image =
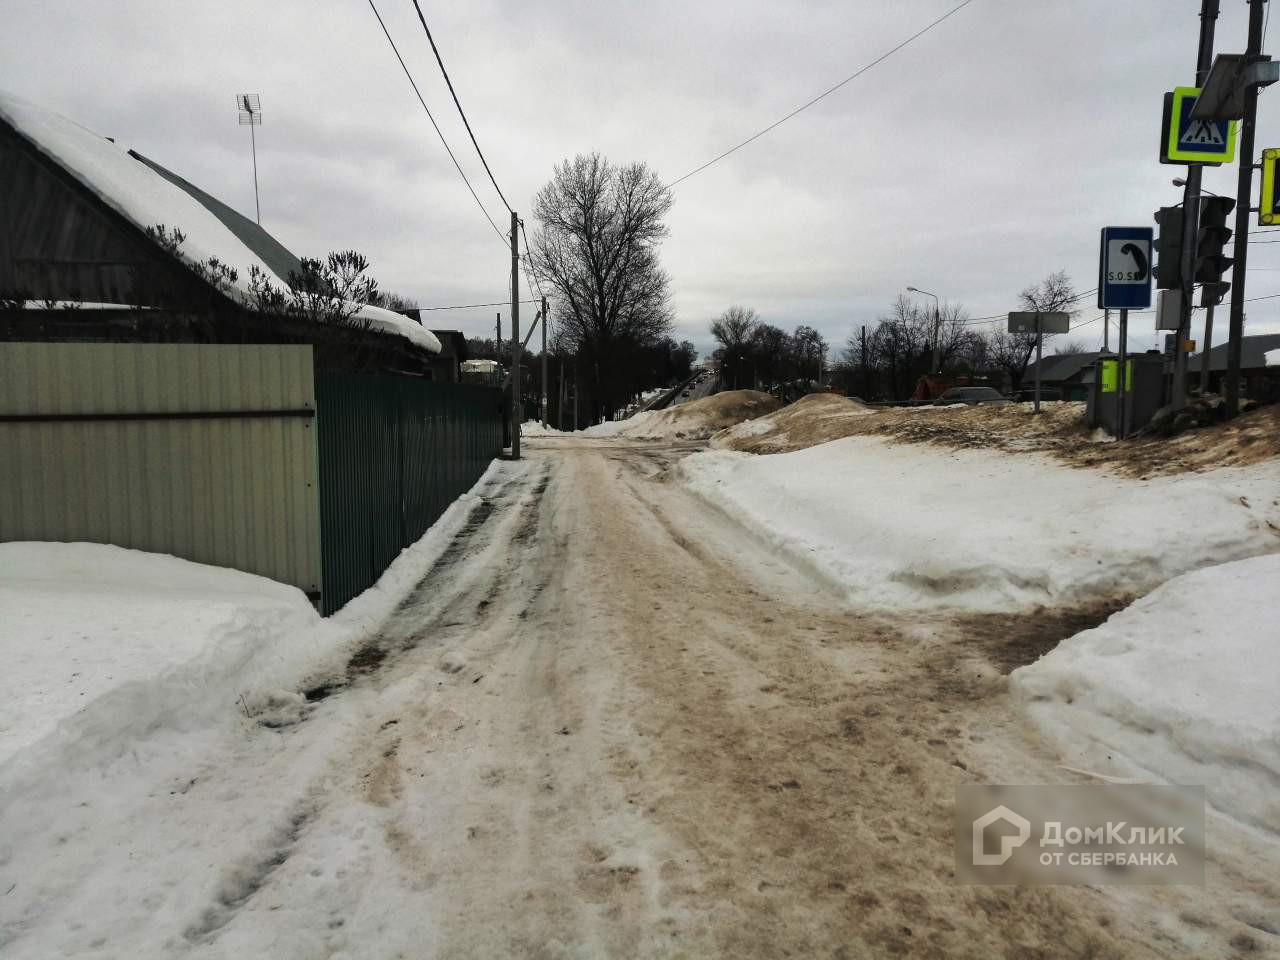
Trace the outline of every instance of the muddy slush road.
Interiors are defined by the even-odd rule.
[[[431,693],[370,710],[367,739],[349,763],[352,782],[397,867],[385,886],[391,907],[419,912],[425,934],[416,949],[367,942],[368,956],[515,957],[1191,957],[1264,955],[1274,941],[1249,904],[1280,901],[1272,871],[1233,841],[1202,888],[965,887],[952,882],[952,809],[955,786],[967,782],[1082,783],[1020,722],[1005,690],[1004,674],[1109,613],[1112,606],[1034,615],[897,622],[841,608],[822,586],[671,480],[671,466],[695,446],[550,437],[527,441],[527,468],[494,488],[434,571],[352,666],[358,686],[373,694],[416,681]]]

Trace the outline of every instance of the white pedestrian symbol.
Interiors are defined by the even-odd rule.
[[[1184,144],[1188,144],[1208,146],[1223,146],[1225,142],[1221,129],[1218,125],[1212,122],[1200,120],[1193,120],[1183,133],[1181,139]]]

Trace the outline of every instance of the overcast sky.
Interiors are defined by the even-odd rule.
[[[955,16],[824,101],[678,187],[662,260],[671,274],[678,335],[709,349],[709,321],[731,303],[749,306],[780,327],[811,323],[835,346],[860,324],[870,324],[907,285],[925,288],[981,317],[1014,309],[1017,290],[1059,268],[1068,271],[1080,292],[1096,286],[1099,227],[1150,224],[1153,209],[1182,199],[1169,181],[1186,170],[1156,162],[1162,92],[1193,83],[1199,0],[976,0]],[[7,0],[0,44],[0,86],[150,156],[252,217],[253,194],[248,131],[236,124],[235,93],[259,92],[266,118],[257,143],[264,226],[302,256],[353,247],[367,254],[381,283],[428,306],[504,300],[510,260],[444,153],[365,0],[69,3],[64,0]],[[743,4],[740,0],[550,0],[540,3],[423,1],[423,8],[470,120],[505,195],[522,214],[558,160],[597,149],[614,161],[645,161],[668,181],[681,176],[845,77],[955,5],[958,0],[842,0]],[[375,0],[437,120],[485,205],[503,230],[506,216],[468,141],[409,0]],[[1249,296],[1280,293],[1280,243],[1252,246]],[[1246,44],[1246,0],[1223,0],[1216,50],[1240,53]],[[496,307],[433,314],[429,325],[489,334]],[[1258,147],[1280,146],[1280,90],[1261,96]],[[1280,332],[1279,299],[1250,305],[1249,331]],[[1134,347],[1155,345],[1151,313],[1132,317]],[[1234,195],[1236,167],[1207,172],[1206,188]],[[1103,323],[1080,326],[1080,340],[1096,350]],[[1099,317],[1089,297],[1075,323]]]

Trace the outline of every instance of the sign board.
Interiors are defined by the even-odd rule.
[[[1277,165],[1280,165],[1280,149],[1264,149],[1262,153],[1262,164],[1261,189],[1258,213],[1258,224],[1264,226],[1280,224],[1280,210],[1277,205],[1276,182]]]
[[[1181,314],[1182,294],[1180,290],[1173,289],[1159,291],[1156,309],[1156,330],[1179,330],[1181,323]]]
[[[1146,310],[1151,303],[1153,229],[1148,227],[1128,227],[1112,226],[1102,228],[1099,265],[1098,309]]]
[[[1193,119],[1190,115],[1200,93],[1200,87],[1179,87],[1170,93],[1166,93],[1162,126],[1160,162],[1168,164],[1215,164],[1229,163],[1235,158],[1236,120],[1217,121]]]
[[[1013,333],[1037,333],[1037,318],[1040,319],[1040,331],[1044,334],[1057,334],[1069,332],[1069,314],[1062,312],[1010,312],[1008,316],[1008,332]]]

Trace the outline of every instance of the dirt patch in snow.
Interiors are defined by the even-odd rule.
[[[901,442],[931,443],[954,448],[994,448],[1009,452],[1048,453],[1072,465],[1109,467],[1127,476],[1141,477],[1212,469],[1224,466],[1245,466],[1280,457],[1280,404],[1258,408],[1226,423],[1190,430],[1172,437],[1138,436],[1120,442],[1086,425],[1084,402],[1044,404],[1041,415],[1035,416],[1030,404],[930,407],[872,408],[852,399],[817,393],[753,422],[752,430],[726,430],[713,437],[713,446],[760,454],[790,452],[852,435],[878,436]]]

